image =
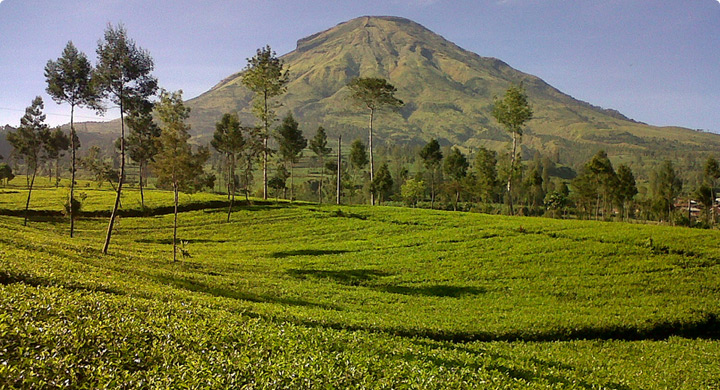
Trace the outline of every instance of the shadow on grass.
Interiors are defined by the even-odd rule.
[[[328,280],[344,285],[351,286],[357,286],[366,285],[371,281],[380,277],[388,276],[392,274],[383,271],[368,269],[333,270],[311,270],[291,269],[287,272],[293,276],[300,279],[305,279],[309,277]]]
[[[296,256],[319,256],[339,254],[348,253],[353,251],[345,250],[333,250],[311,249],[303,249],[299,250],[281,251],[271,253],[268,257],[275,258],[284,258]]]
[[[177,242],[180,246],[184,242],[189,244],[202,243],[225,243],[229,240],[223,240],[201,239],[184,239],[178,238]],[[172,238],[168,238],[166,239],[138,239],[133,241],[140,243],[155,244],[172,245]]]
[[[313,307],[329,310],[339,310],[336,306],[315,303],[300,299],[279,297],[263,294],[256,294],[243,291],[239,289],[223,287],[212,287],[205,283],[190,279],[165,275],[156,275],[150,277],[162,284],[189,291],[199,293],[203,293],[218,297],[248,301],[258,303],[270,303],[294,306]]]
[[[57,287],[73,291],[100,292],[116,295],[126,295],[125,292],[108,287],[102,286],[97,286],[85,285],[77,283],[58,280],[53,280],[38,276],[25,273],[17,273],[6,270],[2,270],[0,273],[0,285],[7,285],[19,283],[35,287]]]
[[[381,291],[398,294],[416,296],[450,297],[454,298],[472,295],[478,295],[486,293],[487,290],[483,288],[471,287],[465,287],[446,285],[431,285],[429,286],[420,286],[416,287],[400,286],[378,286],[377,289]]]

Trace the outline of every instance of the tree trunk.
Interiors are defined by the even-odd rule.
[[[291,202],[294,201],[294,165],[291,160],[290,165],[290,169],[291,177],[290,175],[291,180],[290,193],[290,200]]]
[[[457,205],[459,201],[459,190],[456,190],[456,194],[454,206],[454,211],[457,211]]]
[[[372,183],[374,179],[374,175],[373,140],[373,127],[374,109],[370,109],[369,133],[369,143],[370,165],[370,182]],[[375,199],[373,191],[370,191],[371,205],[375,205]]]
[[[431,209],[434,209],[435,193],[435,169],[433,168],[431,172]]]
[[[141,161],[139,164],[139,186],[141,198],[141,207],[143,210],[145,209],[144,200],[143,177],[144,172],[143,165],[144,165]]]
[[[324,159],[321,155],[321,176],[318,187],[319,204],[322,204],[323,197],[322,196],[322,186],[324,179],[324,168],[325,161],[324,163]]]
[[[268,100],[267,91],[264,91],[264,136],[263,143],[264,147],[263,154],[263,200],[267,200],[268,196],[268,152],[269,154],[268,147],[269,128],[268,117]]]
[[[74,222],[75,218],[74,201],[75,173],[76,175],[76,148],[75,141],[76,135],[74,127],[74,103],[71,106],[71,136],[70,134],[71,142],[71,175],[70,198],[69,206],[70,222],[70,237],[73,238],[74,234]]]
[[[337,169],[337,178],[336,199],[336,204],[340,205],[341,193],[341,140],[341,136],[339,136],[338,139],[338,146]]]
[[[23,226],[27,226],[28,216],[29,207],[31,196],[31,194],[33,187],[37,171],[37,163],[33,172],[32,178],[29,183],[28,189],[28,193],[25,210],[24,217],[24,222]]]
[[[231,196],[229,205],[228,210],[227,218],[227,222],[230,222],[231,212],[233,206],[235,195],[235,182],[234,178],[235,166],[235,159],[234,155],[230,155],[231,162],[230,166],[231,174],[231,181],[232,185],[231,192]]]
[[[55,186],[57,189],[59,186],[60,179],[59,168],[60,162],[60,158],[59,155],[55,162],[56,167],[55,171],[56,175]]]
[[[173,182],[174,198],[174,213],[173,236],[173,262],[177,262],[177,232],[178,210],[178,186],[177,182]]]
[[[120,203],[121,192],[125,174],[125,143],[124,136],[125,132],[124,127],[124,118],[122,96],[120,99],[121,132],[120,144],[121,148],[121,165],[116,198],[109,222],[105,241],[102,252],[103,254],[107,254],[110,242],[115,220]]]
[[[514,173],[514,169],[516,158],[517,138],[517,134],[514,132],[512,132],[512,136],[513,142],[511,160],[510,170],[506,187],[508,195],[509,206],[510,210],[510,215],[514,215],[513,201],[512,196],[512,180]]]

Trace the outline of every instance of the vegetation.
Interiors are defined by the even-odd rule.
[[[373,131],[373,124],[375,111],[385,107],[399,107],[404,104],[401,100],[395,97],[397,89],[385,79],[379,78],[355,78],[348,83],[352,99],[369,110],[369,131],[368,144],[370,159],[370,168],[369,172],[370,176],[370,183],[374,182]],[[371,204],[374,204],[374,191],[371,191]]]
[[[129,103],[146,100],[150,96],[154,95],[157,89],[157,81],[151,74],[154,68],[153,61],[148,52],[138,47],[132,39],[128,38],[126,29],[121,25],[114,27],[109,24],[105,31],[103,39],[99,41],[97,50],[98,62],[95,73],[96,84],[103,97],[107,97],[110,101],[119,106],[121,130],[120,137],[120,167],[116,198],[109,221],[105,242],[103,246],[103,253],[107,254],[113,230],[115,220],[120,203],[122,188],[125,177],[125,135],[124,116]]]
[[[263,153],[263,199],[267,199],[268,175],[268,161],[271,150],[268,145],[270,134],[270,127],[277,117],[274,109],[276,104],[273,99],[285,93],[289,75],[285,68],[282,60],[277,58],[276,54],[269,45],[258,50],[254,57],[248,59],[248,64],[243,71],[242,84],[254,94],[252,110],[262,127]]]
[[[57,104],[66,103],[70,105],[70,130],[71,174],[69,200],[69,214],[74,216],[73,206],[75,202],[74,194],[76,167],[76,152],[81,146],[74,125],[74,113],[75,107],[89,107],[101,112],[104,110],[99,103],[99,96],[92,80],[93,69],[85,54],[79,51],[70,40],[63,51],[62,56],[55,61],[49,60],[45,68],[45,75],[48,86],[46,91]],[[74,219],[71,217],[70,228],[70,237],[74,236]]]
[[[124,218],[116,234],[117,250],[105,257],[95,247],[104,234],[102,219],[81,218],[74,242],[62,236],[63,228],[51,220],[23,228],[16,217],[0,217],[0,269],[2,350],[7,351],[0,366],[2,385],[21,388],[46,386],[143,388],[148,386],[241,387],[446,388],[578,388],[609,388],[678,389],[711,388],[720,373],[714,357],[718,352],[717,329],[718,238],[712,232],[660,226],[496,216],[383,207],[258,204],[252,206],[240,205],[227,229],[216,229],[224,208],[184,212],[178,234],[193,256],[174,263],[164,260],[172,215]],[[61,190],[43,189],[43,206],[63,200]],[[89,197],[102,197],[96,203],[111,203],[115,192],[95,190]],[[152,190],[147,193],[149,203],[162,197],[167,205],[173,195]],[[19,208],[24,194],[2,194]]]

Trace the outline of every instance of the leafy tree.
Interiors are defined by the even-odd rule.
[[[673,165],[671,161],[665,160],[656,171],[652,172],[650,180],[650,186],[652,197],[652,209],[660,219],[668,220],[673,209],[675,200],[682,190],[682,182],[676,173]]]
[[[586,163],[585,168],[585,174],[589,175],[594,185],[596,196],[595,218],[598,219],[599,210],[600,210],[601,199],[603,200],[602,204],[603,216],[605,217],[607,213],[607,199],[609,195],[614,193],[617,188],[617,175],[605,151],[601,150],[596,153],[591,160]]]
[[[424,181],[411,178],[405,181],[401,187],[401,195],[404,201],[410,206],[415,207],[420,199],[422,199],[423,195],[425,191],[425,185]]]
[[[510,213],[514,214],[512,195],[512,172],[515,172],[515,166],[517,154],[517,145],[522,136],[523,126],[533,117],[533,111],[529,105],[527,97],[522,86],[517,86],[513,85],[508,88],[503,99],[495,99],[495,103],[492,112],[493,117],[512,135],[512,151],[508,178],[506,186],[508,195],[510,209]]]
[[[325,161],[328,156],[332,150],[331,148],[327,147],[327,136],[324,128],[321,126],[319,126],[316,135],[311,139],[309,144],[310,148],[316,156],[320,162],[321,166],[321,177],[318,188],[319,203],[322,203],[322,185],[324,180],[325,170]]]
[[[425,168],[430,172],[431,178],[430,182],[431,188],[431,208],[434,209],[434,205],[436,192],[436,179],[437,171],[440,166],[443,156],[437,139],[433,139],[425,145],[419,154],[423,161]]]
[[[144,209],[144,184],[147,180],[147,168],[158,152],[159,144],[160,129],[154,121],[152,115],[152,111],[154,104],[146,100],[142,99],[133,103],[132,108],[128,110],[126,121],[130,130],[129,134],[125,142],[128,156],[139,165],[139,175],[138,179],[141,198],[141,205]]]
[[[369,124],[369,141],[368,145],[370,154],[370,181],[374,181],[373,135],[373,123],[375,111],[383,107],[399,107],[403,105],[403,101],[395,97],[396,88],[386,80],[381,78],[354,78],[348,85],[352,99],[366,107],[370,111]],[[374,204],[374,194],[371,190],[371,204]]]
[[[27,176],[32,178],[27,180],[28,194],[25,208],[24,219],[24,226],[27,225],[29,205],[32,191],[38,168],[45,158],[43,154],[43,135],[47,130],[47,126],[44,122],[46,117],[43,113],[44,105],[42,98],[38,95],[26,109],[24,114],[20,121],[20,125],[16,131],[7,133],[6,138],[13,148],[13,154],[25,163],[27,171]]]
[[[538,200],[543,200],[545,196],[543,189],[543,179],[539,169],[536,167],[530,171],[525,180],[525,185],[528,191],[527,192],[529,206],[534,209],[537,205]]]
[[[60,172],[60,160],[64,155],[64,153],[70,149],[71,143],[70,137],[63,132],[59,127],[51,131],[48,129],[42,134],[43,142],[43,147],[47,160],[51,160],[55,162],[55,187],[59,187],[60,177],[59,170]]]
[[[714,201],[717,196],[716,194],[717,180],[720,179],[720,165],[716,159],[712,157],[708,157],[705,163],[703,172],[704,180],[709,183],[709,187],[711,191],[711,196],[713,203],[710,207],[712,211],[712,222],[715,223],[716,215],[714,206]]]
[[[177,261],[177,234],[178,212],[178,199],[180,191],[189,192],[197,189],[197,177],[203,176],[203,165],[207,160],[210,154],[205,147],[195,154],[188,142],[190,137],[189,132],[190,126],[186,123],[190,109],[185,106],[182,99],[182,91],[171,93],[163,90],[160,95],[160,100],[156,106],[157,113],[161,123],[160,148],[153,165],[158,178],[159,185],[171,186],[174,194],[173,252],[173,261]]]
[[[497,155],[495,151],[489,150],[483,147],[480,147],[476,155],[474,166],[478,190],[483,201],[487,203],[491,203],[495,197],[496,191],[498,185],[497,166]]]
[[[290,176],[290,174],[287,170],[283,164],[278,164],[278,166],[275,170],[274,176],[270,179],[268,184],[271,189],[275,190],[275,195],[276,201],[281,190],[285,193],[286,189],[287,191],[286,182]]]
[[[268,157],[271,151],[268,145],[270,126],[277,118],[274,109],[275,105],[272,99],[285,93],[288,80],[288,71],[284,69],[283,61],[278,58],[269,46],[257,50],[256,55],[248,59],[248,63],[243,72],[242,83],[255,94],[252,108],[253,112],[260,122],[263,130],[262,134],[263,148],[262,152],[263,160],[263,199],[267,199],[268,175]]]
[[[379,203],[380,203],[389,196],[393,185],[393,180],[387,163],[383,163],[379,169],[375,178],[371,183],[371,187],[370,189],[372,194],[378,195]]]
[[[136,46],[135,42],[128,37],[125,28],[121,25],[114,27],[109,24],[105,31],[103,40],[99,41],[97,50],[98,60],[95,75],[96,84],[105,98],[118,105],[120,110],[121,135],[120,140],[120,170],[116,198],[109,222],[105,241],[102,252],[106,255],[110,243],[114,222],[120,202],[122,187],[125,176],[125,125],[124,116],[128,103],[144,99],[156,93],[157,89],[157,80],[150,74],[154,67],[153,61],[148,52]]]
[[[70,117],[71,182],[69,199],[70,215],[75,215],[72,208],[75,203],[73,200],[74,194],[76,167],[76,153],[80,145],[74,126],[74,113],[75,107],[90,107],[100,112],[104,110],[99,103],[99,96],[97,90],[91,81],[93,77],[93,69],[85,54],[78,51],[72,42],[68,42],[60,58],[55,61],[50,60],[45,67],[45,75],[48,86],[46,91],[57,104],[67,103],[71,106]],[[70,237],[74,236],[74,219],[71,218]]]
[[[243,187],[245,195],[246,201],[249,202],[249,195],[254,179],[253,173],[255,169],[255,164],[262,158],[264,149],[262,130],[257,127],[240,127],[243,133],[243,137],[245,141],[245,146],[239,154],[238,161],[240,170],[243,174],[240,178],[240,183]]]
[[[235,177],[236,167],[236,160],[238,155],[246,145],[243,135],[241,125],[237,114],[226,113],[216,125],[216,129],[210,144],[219,152],[224,154],[227,160],[228,176],[228,191],[231,197],[227,217],[227,222],[230,221],[231,212],[234,201],[236,189],[236,181]]]
[[[550,210],[554,218],[557,218],[558,211],[562,210],[567,207],[568,201],[568,196],[561,191],[552,191],[547,193],[544,199],[545,208],[546,207]]]
[[[351,195],[359,188],[362,188],[362,183],[357,183],[357,173],[361,172],[369,163],[367,151],[366,147],[360,139],[357,139],[352,142],[350,149],[350,165],[355,176],[351,184],[350,189],[352,190]]]
[[[621,205],[624,212],[624,217],[627,221],[629,217],[628,203],[632,201],[632,200],[638,192],[634,175],[631,169],[625,164],[618,165],[617,174],[617,186],[615,192],[617,198]]]
[[[459,149],[453,148],[450,153],[445,159],[443,167],[444,172],[452,179],[451,186],[455,190],[454,210],[457,211],[457,205],[462,187],[462,181],[467,175],[467,171],[469,167],[469,164],[466,158]]]
[[[104,160],[101,156],[102,152],[99,146],[92,146],[84,157],[79,159],[80,166],[92,173],[98,186],[101,187],[104,181],[108,181],[115,192],[117,190],[114,183],[119,180],[119,171],[113,168],[112,164]]]
[[[279,151],[281,158],[286,164],[290,166],[290,178],[291,182],[290,189],[290,199],[294,200],[294,166],[302,155],[302,151],[307,145],[307,140],[303,135],[298,123],[294,118],[291,113],[288,113],[281,124],[276,130],[275,137],[279,145]]]
[[[12,169],[9,164],[5,163],[0,163],[0,182],[2,182],[5,187],[15,176],[13,173]]]
[[[713,192],[711,187],[707,183],[703,183],[694,191],[693,196],[704,206],[706,213],[706,219],[709,219],[709,215],[710,211],[713,207],[714,200],[713,199]]]

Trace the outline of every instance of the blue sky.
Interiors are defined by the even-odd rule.
[[[720,132],[720,3],[716,0],[464,0],[457,1],[427,0],[342,1],[198,0],[0,0],[0,124],[18,125],[24,109],[37,94],[45,98],[49,124],[67,123],[69,108],[53,103],[45,93],[44,67],[47,61],[58,57],[69,39],[94,62],[97,43],[108,23],[123,23],[140,46],[148,50],[156,62],[155,74],[164,88],[171,90],[184,89],[186,99],[196,96],[243,67],[258,47],[270,44],[280,55],[293,50],[298,39],[359,16],[368,15],[394,15],[412,19],[462,47],[480,55],[499,58],[517,69],[540,77],[563,92],[596,105],[617,109],[632,118],[655,125],[674,125]],[[92,112],[79,112],[80,120],[96,118]],[[117,116],[116,110],[110,110],[105,119]]]

